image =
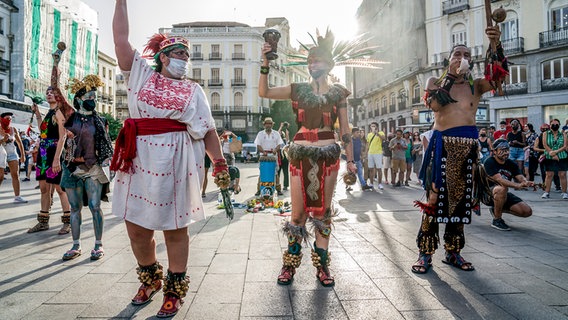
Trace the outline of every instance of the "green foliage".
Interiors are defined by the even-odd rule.
[[[280,100],[273,103],[270,109],[270,115],[275,123],[273,129],[278,130],[281,123],[285,121],[290,124],[288,129],[289,133],[290,139],[294,136],[298,129],[296,121],[296,117],[293,111],[292,106],[290,100]]]
[[[109,135],[112,141],[115,141],[118,136],[118,134],[123,125],[122,124],[118,119],[114,118],[111,114],[105,113],[100,113],[100,115],[106,118],[109,126]]]

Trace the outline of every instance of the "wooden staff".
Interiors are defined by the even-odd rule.
[[[506,12],[502,9],[498,12],[492,13],[491,6],[491,0],[485,0],[485,7],[486,21],[487,27],[493,27],[493,19],[498,23],[504,21],[506,17]],[[489,63],[492,65],[497,63],[500,67],[501,64],[496,57],[497,53],[497,43],[493,40],[490,39],[490,59]],[[503,94],[502,84],[500,81],[496,81],[495,85],[498,93],[501,97]],[[491,79],[493,79],[493,68],[494,67],[490,66],[489,71]]]

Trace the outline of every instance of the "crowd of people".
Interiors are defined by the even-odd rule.
[[[309,82],[271,88],[268,83],[270,42],[262,46],[258,96],[266,99],[291,101],[298,130],[291,138],[288,123],[283,121],[275,131],[273,118],[263,118],[264,130],[259,131],[254,142],[259,154],[276,163],[274,188],[278,196],[289,190],[293,205],[290,219],[282,225],[288,244],[282,255],[282,266],[276,280],[279,285],[290,285],[302,261],[304,247],[309,247],[316,277],[322,286],[329,287],[336,283],[330,269],[330,238],[336,213],[332,201],[338,177],[342,149],[347,172],[357,176],[362,191],[379,191],[386,195],[385,186],[424,188],[426,202],[414,201],[422,214],[417,236],[418,260],[410,267],[413,273],[426,273],[432,265],[432,256],[438,247],[440,224],[445,224],[444,236],[445,263],[465,271],[473,271],[475,267],[460,254],[465,242],[464,228],[479,211],[481,203],[487,205],[493,217],[492,227],[504,231],[512,229],[503,220],[503,212],[525,218],[532,215],[531,207],[511,191],[535,187],[535,176],[542,177],[543,199],[550,199],[553,183],[563,199],[568,199],[566,172],[568,168],[568,125],[561,129],[558,118],[542,124],[538,134],[532,124],[516,119],[501,122],[499,127],[478,128],[475,121],[476,110],[482,95],[504,79],[498,76],[473,79],[469,70],[460,70],[464,60],[471,61],[471,49],[461,44],[451,49],[448,69],[442,76],[427,79],[424,101],[434,114],[433,126],[426,131],[401,127],[385,134],[374,121],[368,128],[351,127],[348,121],[346,100],[350,93],[344,86],[329,81],[328,74],[342,57],[333,55],[334,36],[330,31],[323,35],[318,34],[304,59],[311,77]],[[186,79],[190,48],[186,38],[160,34],[152,35],[142,55],[129,42],[127,0],[116,0],[113,24],[114,40],[118,64],[127,81],[130,118],[126,120],[114,147],[110,140],[105,119],[96,112],[97,90],[102,84],[96,74],[73,80],[67,87],[74,96],[71,104],[59,88],[58,67],[60,56],[54,53],[51,86],[46,89],[46,100],[51,109],[43,116],[35,104],[33,110],[40,131],[38,136],[18,132],[11,124],[13,113],[0,114],[0,183],[4,180],[5,168],[10,170],[15,203],[26,203],[20,194],[20,166],[27,172],[23,182],[29,181],[34,167],[41,195],[38,222],[27,233],[48,230],[54,192],[58,194],[63,209],[61,234],[72,233],[72,247],[62,255],[63,260],[75,259],[82,254],[81,240],[82,208],[87,205],[92,215],[95,237],[90,256],[93,261],[103,258],[105,253],[102,242],[104,223],[101,201],[108,201],[111,172],[115,173],[111,213],[124,221],[137,265],[136,269],[141,285],[132,300],[133,305],[146,305],[159,290],[165,295],[157,317],[171,317],[179,311],[191,281],[186,273],[189,256],[189,224],[205,218],[203,199],[206,195],[209,167],[218,188],[240,192],[240,177],[231,143],[239,137],[227,130],[216,130],[210,107],[202,88],[196,82]],[[168,264],[165,268],[157,259],[155,231],[164,233]],[[494,63],[506,70],[506,61],[498,45]],[[485,31],[490,40],[500,39],[499,28],[490,27]],[[342,55],[356,57],[352,51],[343,50]],[[354,191],[352,185],[346,185],[348,193]],[[260,179],[256,197],[261,193]]]

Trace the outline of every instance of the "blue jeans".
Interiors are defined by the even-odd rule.
[[[357,175],[362,187],[363,187],[367,186],[366,181],[363,176],[363,166],[361,160],[357,161],[355,161],[355,165],[357,169]],[[381,170],[380,168],[379,170]]]

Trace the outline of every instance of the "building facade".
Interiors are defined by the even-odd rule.
[[[115,59],[99,51],[98,54],[98,74],[104,84],[103,88],[99,88],[99,92],[97,108],[99,112],[106,113],[116,117],[115,103],[116,77],[116,73],[117,63]]]
[[[117,73],[115,79],[116,77],[114,105],[117,119],[122,122],[128,118],[129,118],[128,102],[127,95],[127,87],[124,76],[120,73]]]
[[[24,101],[24,93],[36,96],[45,94],[45,90],[50,84],[52,64],[52,53],[57,49],[57,45],[60,41],[66,43],[67,48],[63,54],[60,64],[60,84],[63,88],[68,82],[70,78],[82,78],[88,74],[96,73],[98,69],[97,62],[98,43],[97,26],[97,12],[79,0],[13,0],[14,4],[19,10],[12,14],[12,28],[14,36],[11,64],[13,91],[14,99]]]
[[[224,128],[232,131],[246,141],[254,140],[255,136],[262,127],[262,120],[269,115],[272,102],[268,99],[259,98],[258,93],[261,48],[265,41],[261,34],[268,28],[278,29],[281,34],[278,49],[279,59],[270,62],[269,85],[274,86],[280,86],[288,84],[293,81],[305,81],[307,74],[305,67],[283,67],[287,60],[286,53],[290,53],[294,50],[290,45],[289,28],[288,21],[284,18],[269,18],[263,27],[252,27],[248,25],[236,22],[193,22],[176,24],[169,28],[161,28],[158,32],[186,37],[190,42],[191,67],[189,77],[199,83],[203,88],[210,104],[217,128]]]

